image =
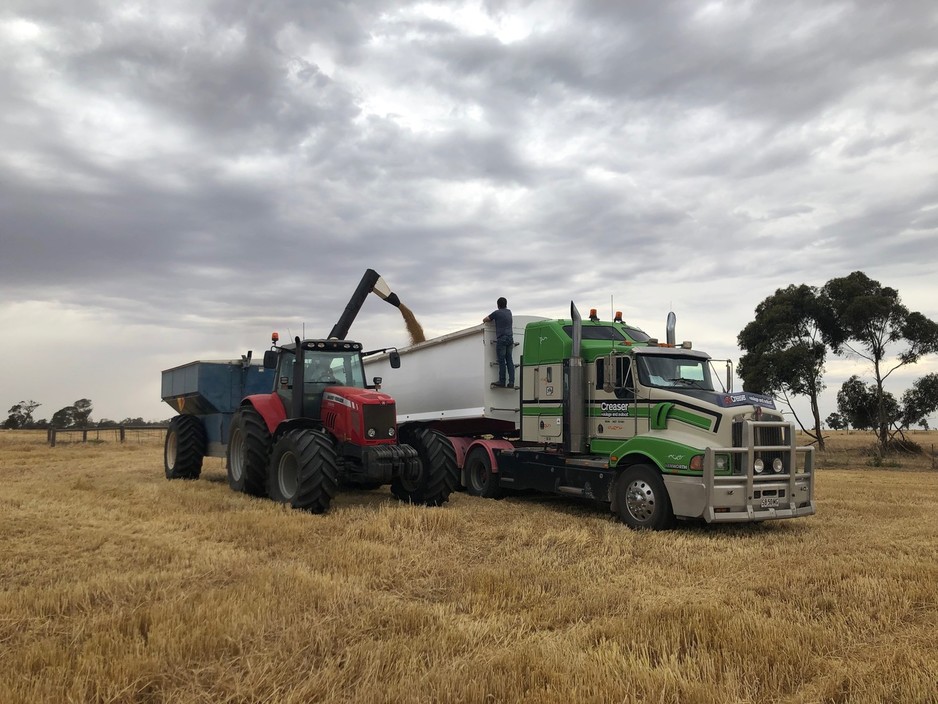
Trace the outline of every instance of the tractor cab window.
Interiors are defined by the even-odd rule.
[[[709,367],[706,359],[679,356],[651,355],[639,355],[638,360],[639,378],[643,384],[654,387],[692,389],[710,391],[714,390]]]
[[[357,352],[327,350],[323,351],[307,352],[304,356],[304,381],[309,392],[311,386],[316,387],[320,390],[330,385],[351,386],[361,388],[365,386],[363,369],[360,358]]]

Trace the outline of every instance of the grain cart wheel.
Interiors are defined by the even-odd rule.
[[[660,473],[648,465],[638,464],[625,469],[618,478],[615,486],[616,508],[619,519],[634,529],[643,529],[660,530],[668,528],[675,521],[669,497]]]
[[[205,429],[200,419],[192,415],[178,415],[171,420],[167,433],[164,446],[164,471],[167,479],[198,479],[200,475],[203,461],[207,448],[207,439]]]
[[[447,501],[451,492],[454,491],[459,482],[459,475],[454,447],[441,432],[425,428],[417,428],[405,434],[407,443],[416,449],[420,462],[413,464],[413,469],[395,478],[391,485],[392,494],[400,500],[406,502],[437,506]]]
[[[259,496],[265,496],[267,473],[267,464],[272,442],[270,434],[262,417],[252,406],[245,406],[235,413],[232,419],[230,435],[227,451],[227,466],[228,483],[232,490]]]
[[[482,447],[475,447],[468,454],[465,461],[466,489],[470,495],[488,498],[500,498],[503,494],[498,475],[492,471],[492,463],[488,451]]]

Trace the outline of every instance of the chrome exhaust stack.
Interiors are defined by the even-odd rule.
[[[571,300],[572,349],[565,377],[566,378],[565,401],[563,409],[564,435],[564,448],[566,452],[583,454],[587,452],[586,423],[586,374],[581,353],[582,337],[582,318]]]

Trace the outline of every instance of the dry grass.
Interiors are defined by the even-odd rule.
[[[750,526],[686,526],[667,533],[633,533],[591,505],[550,498],[489,501],[460,494],[440,510],[399,505],[386,490],[342,494],[328,516],[310,516],[230,492],[220,460],[210,459],[200,482],[168,482],[162,477],[161,446],[155,442],[44,446],[41,437],[0,432],[0,698],[1,702],[689,702],[936,702],[938,607],[938,472],[866,468],[860,455],[849,469],[823,469],[818,476],[819,515],[807,519]]]

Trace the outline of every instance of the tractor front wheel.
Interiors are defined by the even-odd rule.
[[[167,479],[198,479],[201,472],[203,460],[207,447],[206,431],[200,419],[192,415],[178,415],[171,420],[167,433],[164,446],[164,471]]]
[[[616,480],[615,493],[617,514],[621,521],[635,529],[663,530],[671,526],[674,520],[674,516],[669,496],[660,473],[649,465],[639,464],[626,468]]]
[[[232,419],[230,435],[227,451],[227,472],[229,485],[232,490],[258,496],[265,496],[268,467],[267,466],[272,443],[271,436],[261,415],[251,406],[245,406],[235,413]]]
[[[425,428],[417,428],[404,434],[404,440],[417,450],[420,463],[414,463],[412,469],[395,478],[391,485],[392,494],[400,500],[405,502],[435,506],[445,503],[458,484],[459,474],[455,451],[452,444],[441,432]]]
[[[273,457],[270,484],[271,498],[284,502],[288,502],[295,508],[314,513],[325,513],[338,490],[338,460],[332,439],[320,430],[298,429],[287,432],[279,439]]]

